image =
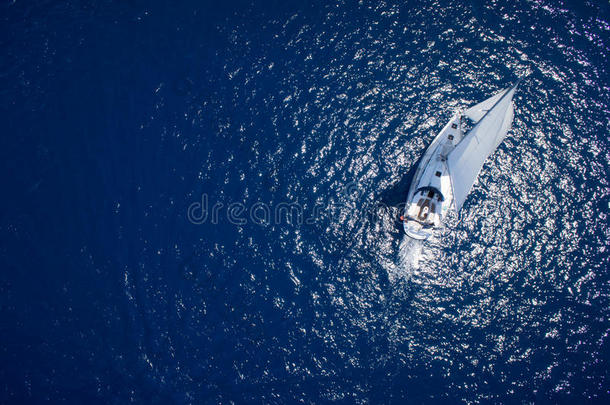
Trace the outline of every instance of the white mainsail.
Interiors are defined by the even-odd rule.
[[[513,117],[513,106],[512,99],[518,83],[513,86],[476,105],[465,112],[467,116],[475,121],[476,125],[468,132],[447,158],[447,164],[453,190],[455,208],[459,212],[485,161],[503,140],[509,130]]]
[[[501,91],[495,95],[483,101],[464,111],[464,115],[471,119],[476,124],[496,103],[496,102],[510,89],[508,88]]]

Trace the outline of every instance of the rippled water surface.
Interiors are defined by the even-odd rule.
[[[2,122],[1,283],[0,373],[2,402],[205,403],[414,403],[444,401],[469,403],[576,402],[610,399],[610,279],[608,275],[610,86],[608,71],[610,6],[605,2],[443,2],[231,3],[94,2],[6,1],[0,5]],[[523,76],[527,77],[516,94],[513,130],[485,165],[460,214],[451,218],[446,229],[425,243],[406,240],[396,219],[413,169],[428,144],[456,110],[484,99]],[[303,210],[303,218],[274,214],[286,203]]]

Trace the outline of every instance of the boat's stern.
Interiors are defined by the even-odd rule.
[[[440,225],[440,213],[442,209],[443,198],[441,193],[435,187],[426,186],[418,189],[411,197],[411,201],[407,203],[404,214],[402,217],[405,233],[412,238],[420,240],[425,240],[431,236],[434,228]]]
[[[410,237],[414,239],[421,240],[426,240],[431,236],[432,232],[432,227],[424,225],[412,219],[406,218],[403,223],[404,230],[406,234]]]

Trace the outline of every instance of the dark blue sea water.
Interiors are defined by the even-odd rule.
[[[604,1],[401,1],[281,2],[39,1],[3,0],[0,6],[1,177],[0,222],[0,403],[143,403],[577,403],[610,401],[609,158],[610,154],[609,5]],[[429,143],[455,110],[478,102],[527,74],[515,98],[515,121],[507,139],[487,162],[461,213],[424,245],[406,241],[395,218],[408,186],[408,175]]]

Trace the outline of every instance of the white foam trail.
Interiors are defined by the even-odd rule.
[[[422,248],[423,244],[422,241],[413,239],[407,236],[403,236],[400,244],[396,262],[388,269],[389,280],[392,282],[403,280],[408,281],[418,269],[420,260],[422,256]]]

